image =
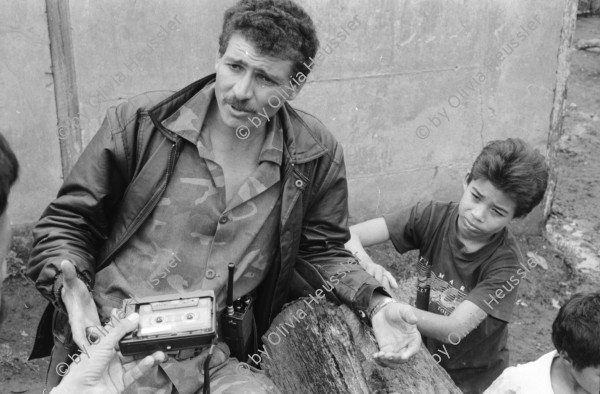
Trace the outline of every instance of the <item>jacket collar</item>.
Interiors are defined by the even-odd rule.
[[[277,113],[283,129],[284,139],[284,157],[294,163],[301,164],[315,159],[327,153],[328,149],[315,137],[315,132],[287,102]],[[154,124],[169,138],[173,140],[179,138],[173,132],[163,126],[161,123],[169,117],[205,86],[216,79],[216,74],[211,74],[187,86],[168,97],[147,111]]]

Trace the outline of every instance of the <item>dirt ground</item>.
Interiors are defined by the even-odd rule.
[[[578,240],[577,244],[593,255],[600,256],[600,111],[600,52],[575,51],[572,57],[571,75],[568,87],[567,111],[564,126],[564,136],[559,144],[560,176],[552,220],[554,228],[567,238],[574,237]],[[532,360],[553,349],[550,336],[552,322],[560,305],[574,292],[599,290],[600,272],[593,267],[584,270],[580,269],[582,259],[575,248],[557,248],[542,237],[519,237],[522,253],[533,252],[547,260],[548,270],[536,267],[519,288],[519,298],[510,328],[511,365]],[[4,294],[8,308],[0,336],[0,393],[40,393],[48,364],[47,359],[28,362],[27,358],[33,342],[38,322],[46,303],[33,286],[23,275],[24,265],[28,258],[29,234],[24,231],[15,236],[9,267],[10,277],[4,284]],[[371,250],[374,260],[388,266],[398,278],[407,279],[413,277],[416,256],[412,253],[400,257],[389,244]],[[578,18],[576,38],[600,38],[600,18],[596,17]]]

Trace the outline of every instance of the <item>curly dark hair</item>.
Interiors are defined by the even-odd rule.
[[[559,352],[565,352],[572,362],[575,369],[579,371],[584,368],[600,366],[600,291],[595,293],[585,294],[579,293],[572,296],[560,309],[552,325],[552,340],[555,347]]]
[[[233,33],[241,33],[245,39],[253,43],[262,54],[294,62],[293,75],[301,72],[305,75],[309,74],[311,69],[303,64],[312,65],[310,58],[314,58],[319,46],[319,42],[313,22],[309,15],[299,6],[290,0],[241,0],[234,6],[228,9],[225,13],[222,32],[219,38],[219,55],[223,55],[227,49],[230,38]]]
[[[17,179],[18,178],[19,166],[17,159],[4,136],[0,132],[0,215],[4,214],[7,206],[10,189]]]
[[[507,195],[516,205],[514,215],[515,219],[529,214],[533,208],[541,202],[547,187],[549,170],[544,157],[523,140],[510,138],[505,140],[498,140],[488,143],[476,159],[467,178],[467,182],[479,179],[486,179],[495,187]]]

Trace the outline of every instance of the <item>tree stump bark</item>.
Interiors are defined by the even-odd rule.
[[[306,302],[299,300],[288,305],[275,319],[269,330],[263,337],[262,367],[283,393],[353,394],[376,393],[412,393],[457,394],[461,393],[449,376],[434,360],[424,346],[409,362],[396,369],[383,368],[376,364],[372,357],[378,348],[370,328],[363,324],[353,312],[345,305],[337,306],[324,300],[310,303],[308,298]]]

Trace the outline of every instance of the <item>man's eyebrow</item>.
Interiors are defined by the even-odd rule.
[[[257,72],[269,78],[278,83],[282,83],[278,78],[261,67],[253,67]],[[242,65],[248,69],[249,65],[245,60],[229,56],[228,55],[225,59],[225,60],[237,63]]]

